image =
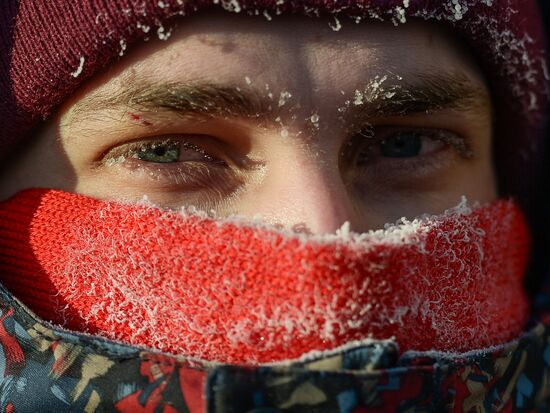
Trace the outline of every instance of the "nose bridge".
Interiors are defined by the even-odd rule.
[[[271,220],[289,227],[304,225],[309,230],[314,233],[333,233],[347,221],[354,222],[353,209],[345,186],[339,172],[337,162],[333,164],[313,159],[296,162],[290,167],[281,165],[282,170],[277,171],[273,170],[268,185],[270,189],[262,192],[257,206],[265,211],[258,211],[265,216],[269,216]]]

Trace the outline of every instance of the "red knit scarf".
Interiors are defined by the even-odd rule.
[[[499,201],[487,206],[470,209],[464,206],[444,215],[396,225],[384,230],[361,235],[345,233],[323,237],[284,233],[234,221],[223,222],[144,206],[103,202],[59,191],[29,190],[0,205],[0,278],[5,287],[43,318],[73,330],[90,332],[132,344],[156,348],[168,352],[232,363],[260,363],[295,358],[312,350],[327,350],[355,340],[394,338],[402,349],[461,351],[497,344],[519,335],[527,319],[528,306],[522,285],[529,249],[527,227],[518,208],[510,201]]]

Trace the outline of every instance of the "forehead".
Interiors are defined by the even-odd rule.
[[[250,17],[221,13],[198,16],[185,20],[173,33],[168,41],[152,40],[137,47],[97,83],[110,88],[124,88],[138,81],[152,83],[192,81],[239,84],[246,80],[266,86],[307,90],[313,93],[317,90],[355,88],[360,78],[364,81],[391,73],[401,76],[409,77],[428,72],[444,72],[464,74],[476,83],[483,83],[480,74],[472,60],[457,41],[434,23],[412,21],[396,27],[390,23],[368,22],[357,24],[351,20],[343,20],[336,25],[335,19],[313,18],[293,16],[279,17],[269,21],[262,17]]]

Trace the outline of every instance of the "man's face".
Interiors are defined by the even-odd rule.
[[[167,42],[156,40],[143,45],[81,89],[24,148],[4,172],[1,196],[6,197],[26,187],[53,187],[98,198],[133,202],[147,198],[161,207],[192,206],[222,215],[262,216],[266,221],[318,233],[332,232],[348,220],[355,232],[380,227],[401,217],[440,212],[457,204],[464,194],[471,201],[489,202],[497,196],[491,156],[492,115],[489,93],[480,72],[464,51],[443,31],[426,23],[407,23],[396,28],[392,24],[343,22],[339,31],[335,21],[289,17],[273,19],[211,14],[186,20]]]

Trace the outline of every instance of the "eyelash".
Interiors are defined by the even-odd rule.
[[[126,170],[144,172],[161,186],[179,187],[189,191],[209,189],[219,193],[221,181],[226,191],[237,186],[239,181],[237,169],[225,160],[214,151],[177,136],[144,141],[132,142],[117,147],[105,154],[101,162],[105,166],[123,166]],[[434,129],[387,127],[368,127],[363,129],[352,138],[348,149],[353,153],[378,147],[385,140],[390,139],[401,133],[408,134],[412,133],[441,142],[456,151],[461,158],[469,159],[473,156],[469,143],[465,138],[445,130]],[[410,178],[427,174],[441,168],[444,160],[449,160],[449,156],[422,155],[409,158],[391,159],[380,156],[386,162],[381,162],[377,159],[357,169],[358,174],[366,173],[375,176],[379,174],[390,176]],[[176,146],[181,150],[194,151],[198,158],[174,162],[159,163],[140,160],[139,153],[162,145]],[[350,155],[344,155],[348,163]]]
[[[161,187],[181,187],[188,191],[201,190],[205,188],[212,188],[218,192],[236,181],[236,175],[229,166],[227,162],[216,156],[200,146],[177,137],[171,137],[160,139],[153,139],[146,141],[131,142],[119,146],[107,152],[100,161],[102,167],[121,167],[132,172],[146,174],[148,180],[153,180]],[[193,160],[162,163],[149,162],[140,160],[139,153],[143,151],[152,149],[162,145],[177,145],[180,150],[188,150],[193,151],[197,154],[197,158]]]
[[[204,157],[205,162],[206,161],[223,164],[224,162],[212,155],[200,146],[177,137],[172,138],[154,139],[147,141],[130,142],[117,147],[108,152],[104,157],[105,160],[121,161],[130,158],[134,158],[138,159],[139,152],[149,149],[153,149],[159,146],[167,146],[176,145],[181,149],[186,149],[194,151]]]
[[[379,148],[383,143],[400,136],[413,135],[420,138],[427,138],[434,142],[439,142],[443,144],[447,147],[453,148],[460,157],[464,159],[473,159],[473,153],[470,143],[466,138],[442,129],[411,128],[389,127],[377,127],[369,126],[362,129],[353,136],[357,139],[351,139],[343,150],[343,155],[346,151],[356,153],[363,150],[371,150],[375,148]],[[411,159],[400,158],[398,162],[410,162]]]

